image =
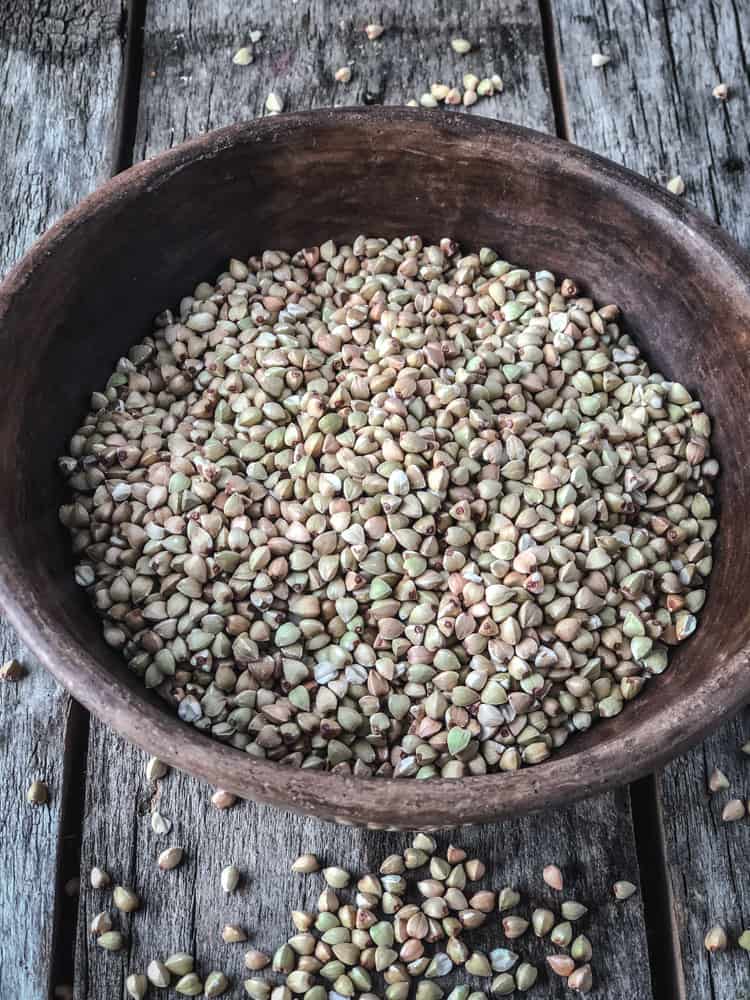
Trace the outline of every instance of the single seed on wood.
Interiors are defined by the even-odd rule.
[[[245,954],[245,966],[252,971],[258,971],[264,968],[269,964],[271,960],[270,956],[263,952],[255,949],[250,949]]]
[[[437,107],[438,101],[433,97],[431,93],[425,92],[419,97],[419,104],[426,109],[433,109]]]
[[[211,971],[206,977],[204,985],[204,995],[208,998],[214,998],[223,995],[229,987],[229,981],[223,972],[219,971]]]
[[[165,777],[169,769],[168,765],[156,757],[153,756],[148,759],[146,767],[146,776],[149,781],[155,781]]]
[[[296,961],[294,951],[287,943],[279,947],[273,955],[272,964],[272,971],[287,974],[294,969]]]
[[[178,976],[182,976],[194,970],[194,959],[192,955],[182,952],[178,952],[169,956],[165,959],[164,964],[171,973]]]
[[[637,891],[637,887],[632,883],[626,880],[622,880],[616,882],[613,886],[613,892],[617,900],[623,901],[628,899]]]
[[[748,741],[741,747],[741,751],[746,755],[750,755],[750,741]]]
[[[668,180],[666,187],[674,195],[679,196],[683,194],[685,190],[685,183],[683,179],[680,175],[675,175]]]
[[[466,91],[476,91],[480,82],[478,77],[472,73],[465,73],[462,78],[463,86]]]
[[[284,103],[281,97],[276,92],[270,92],[267,97],[265,103],[266,112],[267,111],[272,114],[280,113],[283,109]]]
[[[368,40],[373,41],[379,38],[384,33],[385,29],[381,24],[375,23],[370,23],[364,28]]]
[[[24,674],[24,669],[16,659],[10,659],[3,664],[0,668],[0,681],[7,681],[11,682],[19,680]]]
[[[231,893],[235,891],[238,885],[240,877],[240,871],[234,864],[224,867],[221,873],[220,880],[222,890],[226,893]]]
[[[537,937],[544,937],[551,931],[555,923],[555,917],[553,912],[548,909],[538,908],[532,912],[532,927]]]
[[[584,965],[575,970],[568,978],[567,983],[568,987],[575,991],[583,993],[589,993],[593,986],[593,979],[590,965]]]
[[[106,870],[95,866],[90,873],[90,883],[94,889],[100,889],[109,887],[111,880],[110,876]]]
[[[203,991],[205,985],[195,973],[191,972],[181,977],[175,985],[174,988],[176,992],[182,995],[191,997],[200,995]]]
[[[349,66],[343,66],[336,70],[334,77],[337,82],[344,83],[349,83],[353,74]]]
[[[316,872],[320,870],[320,864],[316,855],[308,853],[299,856],[290,867],[293,872],[306,874]]]
[[[323,870],[323,876],[328,885],[335,889],[342,889],[348,886],[350,879],[350,875],[344,869],[336,867],[328,867]]]
[[[256,1000],[268,1000],[271,994],[271,985],[259,979],[248,979],[243,982],[244,989],[248,996],[252,997]]]
[[[550,939],[552,943],[560,947],[568,947],[572,939],[572,928],[570,922],[564,921],[553,928],[550,935]]]
[[[96,942],[98,947],[108,951],[116,952],[122,949],[124,942],[123,935],[118,931],[107,931],[99,936]]]
[[[520,900],[520,895],[514,888],[506,887],[500,891],[498,898],[498,910],[501,912],[511,909],[519,904]]]
[[[518,916],[509,916],[502,919],[502,924],[504,933],[507,938],[512,939],[516,939],[522,936],[526,931],[530,923],[523,918]]]
[[[524,962],[517,969],[515,975],[516,986],[520,991],[524,992],[528,990],[536,983],[538,976],[538,971],[536,967],[528,962]]]
[[[286,980],[286,986],[294,994],[304,994],[315,985],[314,977],[309,973],[297,969],[288,974]]]
[[[476,103],[478,99],[477,92],[474,90],[465,90],[462,97],[462,102],[465,107],[469,107]]]
[[[491,991],[494,995],[501,996],[511,995],[516,989],[516,984],[514,976],[509,973],[501,973],[492,980],[491,987]]]
[[[251,43],[256,44],[263,38],[263,31],[256,29],[252,29],[249,34],[249,39]]]
[[[559,976],[568,978],[575,969],[575,963],[572,958],[566,955],[556,955],[547,956],[546,961],[554,973]]]
[[[471,881],[478,881],[483,877],[486,871],[486,867],[483,862],[477,859],[471,859],[465,862],[464,867],[467,878]]]
[[[158,960],[152,960],[147,967],[146,974],[147,978],[151,984],[158,988],[164,988],[169,986],[171,981],[170,972],[164,963]]]
[[[113,926],[111,916],[108,912],[102,911],[93,918],[90,924],[91,933],[97,936],[111,930]]]
[[[288,939],[287,944],[297,955],[308,956],[314,953],[316,945],[316,939],[312,934],[302,933]],[[332,944],[350,940],[350,929],[340,924],[328,931],[323,932],[321,939],[325,944]],[[294,960],[287,951],[282,953],[289,959]]]
[[[490,962],[493,970],[499,973],[506,972],[515,965],[519,958],[518,954],[506,948],[498,948],[492,950],[489,955]]]
[[[584,905],[576,901],[564,901],[561,907],[562,916],[567,920],[574,921],[579,919],[588,912],[588,908]]]
[[[451,39],[451,46],[454,52],[461,55],[465,55],[471,51],[472,45],[470,41],[464,38],[458,37]]]
[[[222,938],[227,943],[233,943],[244,942],[248,940],[247,932],[239,925],[227,924],[222,928]]]
[[[442,989],[434,982],[427,980],[420,980],[417,985],[415,996],[417,1000],[441,1000],[444,994]]]
[[[710,792],[716,792],[721,790],[725,790],[729,788],[729,782],[725,774],[719,768],[714,768],[708,780],[708,787]]]
[[[39,805],[47,803],[49,796],[48,786],[42,780],[35,780],[29,787],[26,797],[28,802],[33,805]]]
[[[314,914],[304,911],[292,911],[291,918],[295,928],[302,932],[306,932],[312,927],[315,922]]]
[[[561,891],[563,887],[563,877],[560,869],[557,865],[552,864],[545,866],[542,873],[544,882],[556,891]]]
[[[489,890],[482,890],[472,895],[468,902],[471,909],[479,911],[486,914],[494,911],[496,900],[495,893]]]
[[[126,979],[125,985],[128,995],[135,1000],[143,1000],[146,994],[147,986],[147,981],[145,975],[141,974],[130,974]]]
[[[381,874],[401,874],[407,866],[405,856],[397,854],[393,854],[386,857],[380,866],[379,870]]]
[[[157,811],[153,811],[151,818],[151,826],[154,833],[158,835],[166,835],[172,830],[172,822]]]
[[[745,803],[739,799],[732,799],[727,802],[722,811],[722,820],[725,822],[732,822],[742,819],[746,813]]]
[[[444,882],[451,873],[452,869],[450,864],[444,859],[433,855],[430,861],[430,877]]]
[[[237,801],[237,797],[228,791],[221,789],[217,789],[211,797],[212,804],[217,808],[223,810],[230,808],[235,805]]]
[[[716,925],[711,928],[706,934],[704,941],[704,945],[707,951],[714,953],[727,950],[728,942],[726,933],[722,926]]]
[[[718,100],[723,101],[728,98],[729,89],[726,83],[721,82],[714,87],[712,91],[713,97]]]
[[[182,847],[172,846],[161,852],[158,857],[158,865],[161,870],[165,871],[174,869],[183,861],[184,851]]]
[[[478,951],[474,951],[469,957],[464,964],[464,968],[469,974],[481,977],[488,977],[492,974],[492,969],[489,961],[486,955]]]
[[[235,65],[244,66],[248,65],[253,62],[253,58],[254,58],[252,50],[248,47],[242,47],[236,51],[232,59],[232,61]]]
[[[738,939],[738,943],[739,947],[746,951],[750,951],[750,930],[744,930]]]
[[[572,943],[570,947],[571,957],[578,962],[589,962],[592,957],[593,951],[591,943],[585,935],[579,935]]]
[[[437,841],[427,833],[416,833],[410,845],[418,851],[425,851],[429,854],[434,854],[437,849]]]
[[[591,63],[594,68],[601,68],[611,62],[611,57],[601,53],[597,52],[592,54],[591,59]]]
[[[137,894],[130,888],[119,885],[114,888],[113,897],[114,906],[122,912],[133,912],[139,909],[140,905],[140,900]]]

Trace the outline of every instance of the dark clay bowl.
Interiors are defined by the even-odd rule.
[[[239,795],[350,823],[414,829],[473,823],[553,807],[631,780],[688,748],[750,699],[748,619],[750,476],[750,265],[725,233],[673,196],[613,164],[548,136],[475,117],[394,109],[324,111],[275,117],[213,132],[122,173],[69,213],[34,246],[0,287],[0,594],[4,612],[39,659],[78,700],[122,734],[167,762]],[[510,260],[573,277],[600,302],[615,301],[652,365],[697,392],[714,422],[714,446],[723,470],[719,482],[721,529],[709,594],[696,634],[674,653],[670,667],[615,719],[600,722],[546,763],[511,774],[428,781],[366,779],[295,770],[251,757],[208,738],[174,716],[103,642],[97,617],[72,579],[68,540],[55,515],[63,494],[54,462],[86,409],[89,392],[103,384],[119,356],[150,330],[152,317],[199,280],[219,273],[227,259],[275,246],[292,250],[329,238],[349,242],[359,233],[393,236],[415,232],[434,240],[448,234],[469,247],[495,246]]]

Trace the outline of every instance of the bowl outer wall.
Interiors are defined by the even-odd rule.
[[[239,795],[335,819],[379,827],[428,828],[482,821],[559,805],[633,779],[688,748],[750,698],[749,655],[742,583],[750,577],[750,544],[742,532],[749,505],[747,332],[750,328],[750,265],[741,250],[706,218],[638,176],[579,148],[519,127],[462,115],[434,115],[397,109],[345,109],[285,115],[218,130],[123,172],[77,206],[36,243],[0,286],[1,463],[5,486],[0,502],[0,595],[6,615],[38,658],[76,698],[120,733],[170,763]],[[617,718],[600,723],[542,765],[512,774],[423,783],[305,772],[250,758],[187,727],[144,688],[100,638],[96,618],[70,579],[70,559],[53,511],[62,496],[52,463],[87,406],[81,388],[102,384],[120,352],[148,332],[149,317],[220,266],[221,254],[254,252],[272,244],[293,248],[332,236],[340,240],[368,230],[379,235],[419,232],[430,238],[452,235],[468,245],[494,244],[507,258],[558,270],[585,282],[598,301],[617,300],[651,363],[696,389],[713,417],[720,462],[721,537],[707,601],[696,636],[676,653],[669,669]],[[71,367],[71,355],[79,368],[75,378],[54,378]],[[106,321],[110,336],[97,333]]]

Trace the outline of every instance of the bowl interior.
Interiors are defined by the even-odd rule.
[[[161,742],[161,753],[235,790],[328,815],[409,826],[441,824],[444,815],[469,821],[553,802],[624,779],[680,749],[748,697],[745,581],[750,571],[750,533],[743,531],[750,488],[748,434],[750,295],[744,263],[709,224],[640,180],[544,136],[457,116],[355,111],[294,116],[224,130],[135,169],[84,203],[17,269],[0,292],[1,464],[5,487],[0,493],[0,572],[9,614],[38,653],[80,699],[141,743]],[[359,233],[388,236],[418,233],[434,241],[448,234],[470,249],[489,244],[511,261],[575,278],[599,303],[616,302],[652,366],[695,390],[714,422],[714,447],[720,461],[721,541],[697,635],[673,654],[671,667],[619,716],[570,741],[565,753],[528,773],[488,777],[407,794],[399,782],[399,816],[388,816],[387,783],[382,783],[383,808],[352,801],[342,779],[316,777],[305,794],[287,769],[255,770],[246,756],[215,744],[173,719],[102,641],[97,619],[71,578],[72,559],[55,511],[63,496],[54,463],[86,410],[89,392],[102,386],[120,354],[150,330],[152,317],[200,280],[216,276],[230,256],[242,257],[271,246],[292,250],[329,238],[350,242]],[[236,757],[239,778],[200,769],[201,758],[223,769]],[[183,736],[198,749],[185,751]]]

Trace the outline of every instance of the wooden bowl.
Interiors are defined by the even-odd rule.
[[[713,224],[673,196],[618,166],[551,137],[475,117],[381,108],[297,113],[226,128],[185,144],[121,174],[71,211],[36,244],[0,286],[0,598],[7,616],[39,659],[78,700],[126,737],[169,763],[242,796],[346,822],[411,829],[456,826],[555,806],[634,779],[689,747],[750,699],[748,592],[750,579],[750,448],[748,351],[750,347],[750,264],[733,242]],[[714,422],[714,445],[723,469],[719,481],[721,529],[709,594],[696,635],[674,653],[670,667],[615,719],[600,722],[546,763],[516,773],[430,781],[363,779],[293,769],[252,757],[208,738],[179,720],[101,640],[99,621],[71,576],[72,557],[55,513],[64,493],[54,463],[85,411],[90,391],[102,385],[122,352],[150,331],[152,317],[199,280],[220,272],[226,259],[277,246],[292,250],[324,240],[350,241],[359,233],[393,236],[415,232],[433,240],[449,234],[469,247],[495,246],[510,260],[572,276],[600,302],[616,301],[652,365],[697,392]]]

